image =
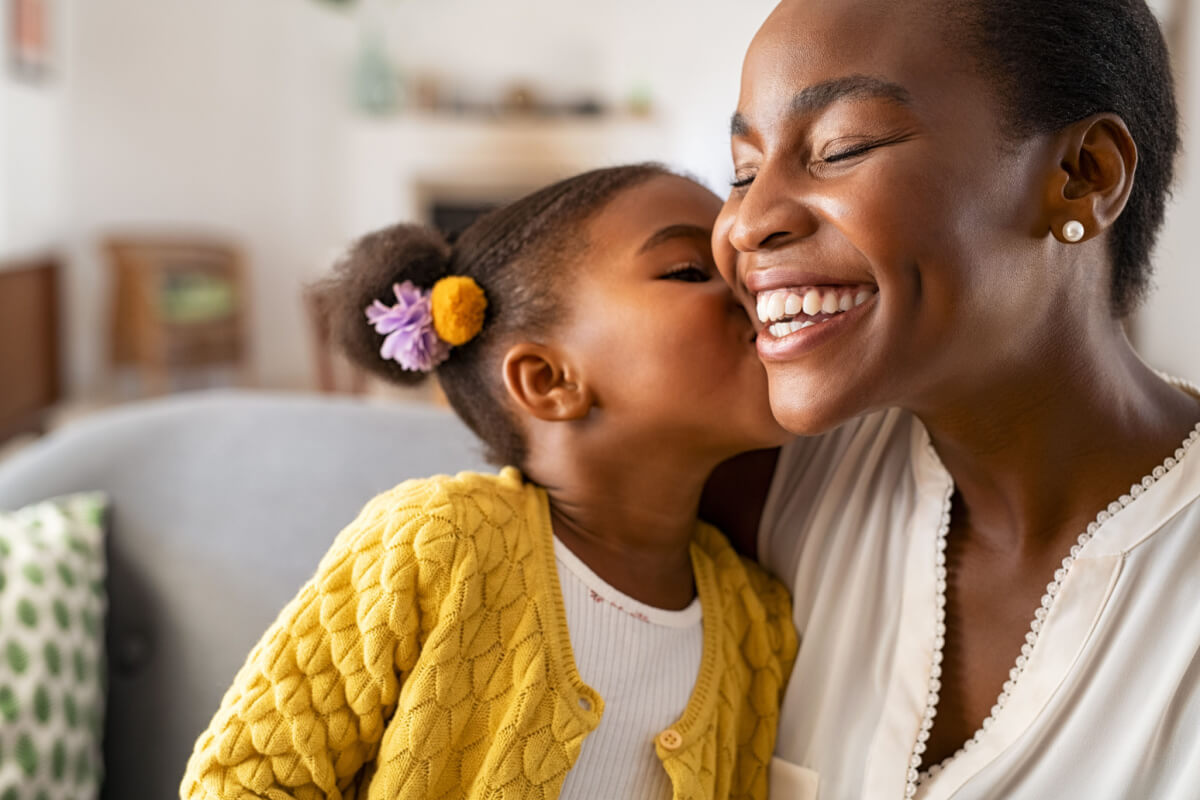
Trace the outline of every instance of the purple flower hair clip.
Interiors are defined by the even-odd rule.
[[[410,281],[392,285],[398,302],[389,307],[377,300],[364,310],[367,318],[377,332],[386,336],[380,350],[383,359],[394,360],[406,370],[425,372],[431,371],[448,357],[450,346],[440,338],[435,330],[429,292],[421,290]]]

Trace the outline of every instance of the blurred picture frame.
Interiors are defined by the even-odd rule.
[[[11,72],[16,78],[33,83],[45,82],[51,75],[53,70],[52,47],[52,22],[50,0],[5,0],[8,5],[8,41],[7,45]]]

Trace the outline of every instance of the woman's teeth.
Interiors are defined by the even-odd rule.
[[[877,292],[873,287],[860,286],[856,287],[834,287],[799,289],[783,289],[759,293],[757,300],[757,315],[760,322],[765,325],[772,336],[780,338],[805,328],[822,323],[869,300]]]

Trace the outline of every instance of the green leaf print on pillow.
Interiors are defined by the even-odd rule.
[[[103,523],[107,516],[107,498],[97,492],[60,497],[10,512],[0,512],[0,800],[36,800],[54,798],[96,800],[103,769],[99,735],[105,706],[102,682],[104,618],[106,605]]]

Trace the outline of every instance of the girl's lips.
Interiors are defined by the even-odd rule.
[[[865,302],[847,311],[839,313],[825,320],[782,337],[777,337],[771,334],[768,326],[763,327],[759,332],[756,341],[756,348],[761,359],[766,362],[780,362],[792,360],[816,348],[846,332],[874,310],[878,299],[878,292]]]

